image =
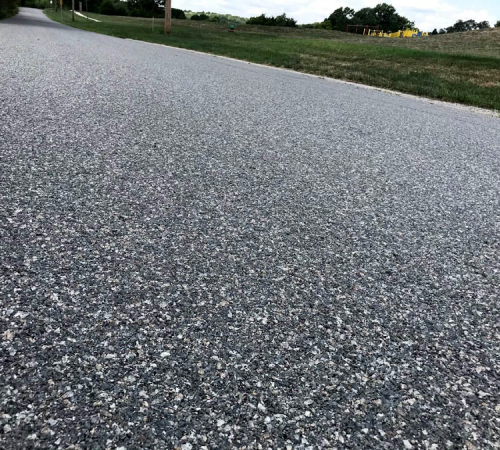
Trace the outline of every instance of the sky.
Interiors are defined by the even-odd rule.
[[[268,15],[277,15],[284,12],[289,16],[294,18],[300,23],[309,23],[321,21],[340,6],[348,6],[356,10],[369,6],[373,7],[384,0],[210,0],[172,0],[172,6],[179,9],[197,11],[206,11],[230,14],[246,17],[255,16],[264,13]],[[385,0],[385,2],[393,5],[400,14],[414,21],[417,27],[424,31],[430,31],[452,25],[459,19],[465,20],[472,19],[479,21],[488,20],[493,26],[500,18],[500,0]]]

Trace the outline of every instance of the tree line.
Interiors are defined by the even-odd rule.
[[[339,7],[321,22],[311,24],[301,25],[305,28],[312,28],[327,29],[341,31],[346,31],[349,25],[359,25],[363,27],[378,28],[383,31],[388,32],[395,32],[403,29],[414,28],[414,22],[404,16],[400,15],[392,5],[385,3],[380,3],[373,7],[366,7],[357,11],[350,7]]]
[[[372,8],[368,7],[356,11],[349,7],[341,7],[332,12],[324,21],[311,24],[300,25],[301,28],[317,28],[346,31],[348,25],[359,25],[374,28],[378,27],[385,32],[393,32],[408,28],[414,28],[414,22],[399,14],[393,6],[386,3],[381,3]],[[90,12],[111,15],[146,17],[159,17],[164,15],[165,0],[84,0]],[[172,19],[184,19],[189,18],[195,21],[206,21],[226,23],[246,23],[252,25],[276,26],[285,27],[297,27],[297,21],[284,13],[276,17],[263,14],[246,19],[228,14],[207,13],[203,12],[199,13],[172,8]],[[50,0],[0,0],[0,19],[12,16],[17,13],[19,4],[29,7],[44,8],[50,7]],[[490,28],[490,23],[486,21],[459,20],[452,26],[432,31],[432,35],[478,30]],[[495,27],[500,27],[500,20],[496,22]],[[68,5],[71,0],[62,0]],[[58,4],[58,0],[53,0],[53,4]]]
[[[245,22],[250,25],[278,26],[281,27],[296,27],[298,22],[284,13],[280,15],[275,17],[270,15],[269,17],[264,14],[256,17],[252,17]]]
[[[165,0],[129,0],[125,1],[117,0],[89,0],[89,11],[109,15],[114,15],[140,17],[161,17],[165,15]],[[186,19],[185,12],[179,9],[172,8],[172,19]]]
[[[107,15],[143,17],[161,17],[165,15],[165,0],[129,0],[125,1],[117,0],[74,0],[77,6],[79,1],[82,1],[84,10],[88,7],[89,12],[97,13]],[[39,8],[47,8],[51,7],[50,0],[22,0],[23,6]],[[183,10],[172,8],[172,18],[177,19],[187,19]],[[71,8],[71,0],[63,0],[64,8]],[[58,7],[59,0],[53,0],[52,6]]]
[[[491,28],[489,21],[483,21],[477,22],[471,19],[465,21],[459,20],[453,25],[449,27],[445,28],[441,28],[440,30],[434,29],[431,34],[433,35],[451,33],[479,30]],[[495,27],[500,27],[500,19],[495,25]]]

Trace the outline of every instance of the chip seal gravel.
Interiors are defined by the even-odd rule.
[[[180,449],[495,449],[500,443],[500,229],[500,119],[451,106],[195,53],[74,30],[49,21],[38,10],[22,9],[19,16],[0,22],[0,448],[109,449],[175,448]]]

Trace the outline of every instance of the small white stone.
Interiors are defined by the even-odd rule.
[[[4,332],[4,339],[8,341],[12,341],[14,337],[14,333],[10,330],[8,330]]]
[[[413,448],[413,445],[407,440],[403,440],[403,442],[405,449],[409,450]]]

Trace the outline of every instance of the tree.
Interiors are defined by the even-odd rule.
[[[254,25],[264,25],[273,26],[270,22],[270,18],[267,18],[265,14],[261,14],[260,16],[250,17],[247,22],[247,24]]]
[[[209,16],[204,13],[200,13],[202,14],[193,14],[195,15],[191,16],[191,20],[196,21],[204,21],[209,20]]]
[[[18,1],[16,0],[0,0],[0,19],[2,19],[13,16],[18,13]]]
[[[340,7],[333,12],[325,21],[330,22],[332,29],[342,31],[346,30],[347,25],[351,23],[355,12],[354,10],[348,7]]]
[[[121,1],[105,0],[100,4],[99,13],[105,15],[110,15],[127,16],[128,14],[127,10],[124,4]]]
[[[186,20],[186,17],[184,11],[180,9],[172,8],[171,10],[172,18],[175,19],[182,20]]]
[[[164,0],[128,0],[127,4],[130,12],[130,15],[140,17],[150,17],[155,16],[159,17],[164,14]],[[92,0],[88,3],[93,3],[97,0]]]
[[[500,20],[498,20],[495,25],[495,27],[498,27],[496,28],[500,27]]]
[[[393,6],[386,3],[382,3],[377,5],[373,9],[373,14],[376,21],[375,25],[379,25],[381,29],[387,32],[393,32],[404,29],[409,28],[414,28],[414,23],[405,17],[398,14]]]
[[[276,26],[285,27],[296,27],[297,23],[295,19],[287,17],[285,13],[281,14],[283,15],[276,16],[275,21],[276,19]]]
[[[439,34],[446,34],[446,30],[442,28],[439,30]]]
[[[352,20],[353,24],[362,25],[375,26],[379,25],[374,14],[373,9],[374,8],[366,7],[356,11]]]
[[[367,26],[374,28],[378,26],[382,30],[388,32],[394,32],[403,29],[414,27],[414,23],[407,18],[398,14],[393,6],[386,3],[381,3],[373,7],[365,7],[356,12],[352,8],[346,7],[341,7],[335,10],[325,21],[330,22],[332,29],[344,31],[349,24]]]
[[[438,32],[436,28],[432,31],[431,35],[438,35]]]
[[[491,27],[488,21],[483,21],[479,23],[472,19],[466,21],[458,20],[454,25],[449,27],[446,29],[448,33],[463,32],[483,29]]]
[[[252,25],[277,26],[286,27],[296,27],[297,23],[295,19],[287,17],[285,13],[281,15],[276,17],[272,16],[268,17],[264,14],[256,17],[252,17],[245,23]]]

